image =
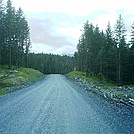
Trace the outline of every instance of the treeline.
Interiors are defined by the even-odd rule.
[[[105,78],[109,81],[113,81],[117,83],[117,85],[128,84],[134,84],[134,24],[132,24],[131,36],[131,40],[127,44],[126,41],[126,31],[124,22],[121,16],[120,14],[119,17],[116,23],[113,32],[109,22],[108,24],[105,32],[100,30],[98,26],[93,26],[93,24],[89,24],[88,20],[85,24],[84,23],[82,34],[80,37],[79,42],[77,46],[78,52],[75,53],[75,58],[76,66],[77,70],[84,71],[85,71],[87,76],[90,75],[95,75],[100,78],[100,79]]]
[[[19,67],[24,66],[28,66],[28,56],[30,45],[31,45],[29,32],[29,28],[27,20],[26,20],[22,10],[20,7],[17,11],[12,5],[12,4],[11,0],[8,0],[6,5],[7,6],[3,5],[2,1],[0,1],[0,65],[9,65],[10,67],[14,65],[15,66]]]
[[[12,5],[12,4],[11,0],[8,0],[6,6],[3,5],[2,1],[0,1],[0,66],[7,66],[10,68],[29,67],[39,70],[44,73],[46,74],[55,73],[59,73],[64,74],[74,70],[74,61],[72,57],[56,55],[48,54],[40,54],[30,53],[31,42],[30,41],[30,35],[28,23],[23,12],[21,8],[20,7],[17,11]]]
[[[66,74],[74,70],[74,57],[70,57],[66,55],[63,56],[51,54],[38,54],[30,53],[29,56],[29,67],[39,70],[44,73],[47,74]]]

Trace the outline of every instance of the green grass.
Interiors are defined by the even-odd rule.
[[[78,71],[75,71],[68,73],[68,76],[72,78],[80,77],[85,76],[85,72]]]
[[[68,72],[68,76],[71,78],[75,78],[78,77],[82,79],[84,79],[89,82],[96,85],[97,86],[99,86],[103,88],[113,88],[117,86],[115,84],[111,82],[106,82],[108,81],[104,78],[101,80],[97,77],[93,75],[88,77],[86,77],[86,73],[84,72],[78,71],[74,71],[69,73]]]
[[[2,90],[0,90],[0,96],[8,93],[8,91]]]
[[[31,68],[20,68],[16,70],[20,72],[18,75],[18,76],[23,77],[24,77],[29,80],[33,80],[34,81],[44,77],[44,74],[43,74],[37,70],[35,70]]]
[[[31,82],[36,81],[44,77],[44,74],[43,74],[37,70],[35,70],[31,68],[22,68],[14,69],[10,70],[10,69],[6,67],[2,67],[0,68],[0,93],[1,91],[0,95],[2,95],[8,92],[4,92],[4,90],[1,90],[1,89],[8,88],[6,87],[10,88],[23,85],[27,84]]]

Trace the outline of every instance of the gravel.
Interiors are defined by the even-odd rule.
[[[49,75],[44,79],[28,87],[22,89],[15,92],[10,93],[0,97],[0,133],[8,134],[6,133],[15,134],[21,134],[19,133],[26,134],[47,134],[45,133],[54,134],[65,134],[63,133],[72,134],[93,134],[91,133],[100,134],[113,134],[117,133],[132,134],[134,126],[134,109],[131,107],[127,107],[119,105],[111,101],[109,101],[98,95],[83,89],[84,87],[79,86],[72,81],[61,75],[54,74],[56,75]]]

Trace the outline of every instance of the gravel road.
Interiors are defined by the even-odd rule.
[[[53,75],[48,75],[45,79],[38,82],[28,87],[6,95],[0,97],[0,133],[11,134],[65,134],[63,133],[72,134],[114,134],[118,133],[129,134],[134,134],[134,109],[128,107],[117,105],[115,103],[108,101],[101,97],[87,91],[75,84],[71,81],[66,78],[65,76],[56,74],[57,75],[51,74]]]

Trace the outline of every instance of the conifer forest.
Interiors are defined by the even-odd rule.
[[[51,54],[47,54],[41,53],[39,54],[35,53],[31,53],[30,50],[31,46],[32,46],[30,38],[30,29],[27,21],[23,12],[21,8],[20,7],[17,11],[12,5],[12,4],[11,0],[8,0],[6,6],[4,6],[1,0],[0,7],[0,65],[3,66],[7,66],[10,68],[28,67],[36,69],[46,74],[57,73],[65,74],[73,70],[74,68],[74,59],[75,58],[64,55],[63,56]]]
[[[131,29],[131,39],[127,42],[126,30],[123,18],[120,14],[113,29],[111,26],[109,21],[105,31],[101,30],[98,25],[94,26],[90,21],[86,21],[83,26],[83,29],[77,45],[77,50],[74,54],[74,57],[67,56],[53,55],[55,54],[33,53],[29,51],[32,45],[30,38],[30,29],[27,21],[23,12],[21,8],[16,10],[12,5],[11,0],[8,0],[5,6],[1,0],[0,5],[0,66],[4,66],[15,67],[19,68],[20,67],[28,67],[32,68],[37,69],[46,74],[57,73],[65,74],[74,70],[74,68],[79,71],[86,72],[87,77],[94,75],[100,78],[105,78],[109,81],[111,81],[119,85],[127,85],[134,84],[134,23],[132,24]]]
[[[82,34],[79,40],[79,42],[77,46],[78,52],[75,53],[75,57],[77,70],[83,71],[86,72],[86,76],[93,75],[94,75],[100,78],[100,79],[104,77],[109,81],[113,81],[114,82],[118,84],[116,85],[130,84],[134,84],[134,24],[132,24],[131,29],[131,39],[127,44],[126,39],[126,30],[125,25],[123,19],[121,15],[120,14],[118,18],[113,31],[112,29],[109,21],[105,31],[101,31],[98,26],[94,26],[91,22],[91,25],[88,20],[85,24],[84,23]]]

